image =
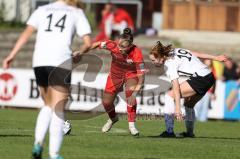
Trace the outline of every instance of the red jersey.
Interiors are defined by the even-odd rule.
[[[102,17],[102,19],[100,23],[99,28],[101,31],[100,33],[99,31],[99,33],[95,38],[93,41],[95,42],[105,40],[109,39],[108,38],[107,34],[106,36],[105,25],[106,21],[111,14],[110,11],[109,13],[105,13]]]
[[[144,74],[146,70],[144,64],[142,53],[140,49],[136,46],[135,45],[131,48],[129,53],[127,54],[122,54],[118,47],[118,46],[117,42],[109,40],[106,40],[108,41],[101,42],[100,47],[101,49],[105,49],[110,51],[111,52],[112,60],[110,71],[110,74],[118,78],[131,78],[135,77],[140,74]]]

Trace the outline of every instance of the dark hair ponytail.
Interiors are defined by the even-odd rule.
[[[129,42],[133,42],[133,37],[132,30],[129,28],[125,28],[123,31],[123,32],[120,36],[121,39],[125,39],[131,41]]]
[[[129,28],[125,28],[123,31],[124,34],[128,34],[131,35],[131,29]]]

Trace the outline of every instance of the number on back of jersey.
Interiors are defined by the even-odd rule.
[[[177,52],[177,57],[181,58],[179,59],[185,58],[189,60],[187,61],[191,61],[192,55],[190,52],[184,49],[179,49]]]
[[[54,26],[60,28],[60,32],[64,32],[63,31],[65,27],[65,23],[67,16],[66,14],[60,18]],[[47,16],[47,19],[49,19],[48,28],[44,31],[51,32],[52,31],[52,27],[53,29],[51,22],[52,24],[53,14],[51,14]]]

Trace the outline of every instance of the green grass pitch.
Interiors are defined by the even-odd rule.
[[[66,159],[136,159],[206,159],[210,158],[223,159],[240,159],[240,122],[210,121],[206,123],[196,123],[196,138],[192,139],[164,139],[155,137],[164,129],[164,124],[162,120],[147,120],[139,119],[137,122],[137,126],[141,133],[139,138],[133,137],[128,133],[127,125],[127,121],[123,119],[115,125],[111,132],[105,134],[101,133],[101,126],[106,122],[106,115],[102,115],[88,120],[73,120],[72,122],[73,130],[71,135],[64,138],[64,142],[61,151],[62,156]],[[31,159],[31,151],[34,138],[34,128],[36,117],[38,112],[31,110],[20,110],[4,109],[0,111],[0,159]],[[48,158],[48,137],[47,137],[44,149],[43,159]],[[175,130],[177,132],[184,130],[184,123],[177,122]]]

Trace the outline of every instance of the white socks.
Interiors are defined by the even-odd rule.
[[[169,114],[170,115],[174,114],[175,110],[175,106],[174,99],[166,93],[165,96],[165,101],[164,114]]]
[[[164,115],[165,121],[166,131],[169,133],[174,133],[174,118],[175,106],[174,99],[166,93],[165,96],[165,100]]]
[[[45,136],[49,127],[50,121],[51,123],[52,115],[52,109],[48,106],[43,106],[45,107],[41,108],[40,112],[39,112],[36,124],[35,133],[35,140],[34,144],[40,144],[42,147],[44,140]]]
[[[35,133],[35,140],[34,144],[40,144],[42,147],[44,140],[44,139],[48,129],[49,127],[49,151],[50,157],[52,157],[53,158],[58,156],[61,145],[63,138],[63,132],[64,118],[64,114],[63,112],[59,113],[56,114],[49,106],[44,106],[39,112],[36,124]]]
[[[50,137],[49,138],[49,151],[50,157],[54,158],[58,156],[59,154],[60,148],[62,143],[64,132],[63,134],[64,118],[64,113],[62,112],[57,114],[54,112],[52,116],[52,118],[49,130]]]

